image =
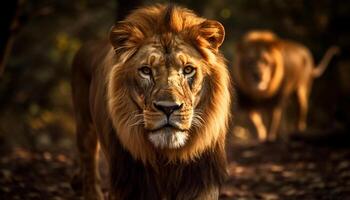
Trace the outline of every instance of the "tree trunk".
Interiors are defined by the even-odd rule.
[[[18,0],[10,0],[7,2],[7,6],[3,6],[1,10],[2,16],[1,15],[0,28],[0,76],[1,76],[4,70],[7,63],[7,60],[10,54],[12,46],[13,40],[13,35],[16,30],[18,26],[17,20],[18,12]]]

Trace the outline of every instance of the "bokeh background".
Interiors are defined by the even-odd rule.
[[[15,198],[13,191],[41,191],[27,186],[21,187],[17,185],[28,179],[19,176],[17,182],[12,177],[14,173],[27,174],[26,167],[30,167],[31,159],[38,160],[39,164],[31,167],[44,170],[46,161],[58,162],[54,172],[68,175],[73,170],[75,146],[74,129],[74,120],[72,110],[70,80],[70,68],[73,56],[82,44],[89,40],[107,37],[109,29],[115,21],[121,19],[131,8],[142,4],[165,3],[169,1],[131,0],[44,0],[13,0],[6,6],[1,7],[1,66],[4,70],[0,78],[0,152],[3,156],[0,167],[2,171],[0,182],[7,185],[0,194]],[[330,46],[338,45],[342,52],[333,59],[323,76],[315,80],[310,99],[310,113],[308,118],[309,132],[313,139],[322,139],[326,148],[332,148],[328,142],[335,136],[340,135],[340,141],[344,142],[343,136],[348,139],[350,127],[350,58],[349,54],[350,42],[350,1],[334,0],[192,0],[171,1],[185,6],[208,18],[215,19],[223,23],[226,30],[226,38],[222,50],[231,68],[233,63],[234,45],[245,32],[254,29],[267,29],[275,31],[280,37],[296,40],[310,48],[317,64]],[[254,140],[255,135],[241,130],[236,136],[232,128],[229,140]],[[66,180],[61,189],[68,191],[68,184]],[[240,121],[240,114],[235,114],[235,120]],[[55,198],[64,195],[58,192]],[[21,163],[24,158],[24,166],[15,162]],[[49,175],[52,171],[46,169]],[[34,192],[33,200],[37,197]],[[237,152],[240,156],[241,148]],[[47,180],[55,186],[54,182]],[[36,174],[31,178],[35,179]]]

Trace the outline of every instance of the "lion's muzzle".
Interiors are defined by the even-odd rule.
[[[181,103],[166,101],[159,101],[157,102],[153,102],[153,106],[158,110],[162,112],[169,118],[169,117],[174,111],[179,110],[182,108],[183,104]]]
[[[150,141],[157,147],[162,148],[177,148],[182,146],[186,143],[188,136],[188,130],[190,129],[192,120],[192,115],[191,109],[185,109],[183,103],[172,101],[154,101],[152,107],[153,112],[144,112],[145,122],[145,127],[148,131]]]

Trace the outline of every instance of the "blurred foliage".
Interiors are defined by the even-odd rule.
[[[23,19],[19,32],[16,36],[10,59],[0,84],[0,148],[5,148],[18,145],[40,150],[55,147],[69,150],[73,144],[74,122],[70,93],[70,67],[73,56],[84,41],[106,37],[109,29],[114,22],[117,8],[122,9],[124,5],[119,5],[118,1],[96,0],[81,0],[75,1],[59,0],[24,0],[23,5],[19,8]],[[312,50],[317,63],[329,46],[335,44],[340,45],[343,53],[329,68],[324,76],[316,81],[312,95],[310,117],[311,126],[318,127],[329,127],[335,123],[348,124],[350,109],[350,59],[348,55],[350,43],[349,31],[345,28],[350,19],[350,2],[335,0],[220,0],[215,1],[203,0],[180,0],[175,3],[186,6],[200,14],[221,21],[226,29],[226,38],[223,50],[231,68],[234,45],[241,35],[251,29],[270,29],[276,32],[281,36],[299,41],[307,45]],[[144,4],[151,4],[157,2],[164,3],[169,2],[164,0],[155,1],[145,0]]]
[[[73,141],[72,137],[74,132],[74,121],[71,103],[70,74],[70,66],[74,55],[81,45],[83,41],[106,37],[109,28],[114,21],[115,1],[90,1],[86,0],[74,1],[43,1],[26,1],[20,8],[24,21],[16,38],[13,49],[6,71],[1,79],[0,90],[0,137],[7,140],[5,144],[8,146],[19,145],[37,149],[47,149],[53,145],[59,147],[69,149]],[[61,137],[66,134],[70,137]]]

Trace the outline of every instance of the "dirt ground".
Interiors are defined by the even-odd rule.
[[[319,200],[350,199],[350,146],[338,147],[321,144],[313,144],[301,141],[291,141],[287,143],[281,142],[277,143],[257,144],[259,143],[241,144],[233,143],[228,146],[228,156],[230,161],[228,167],[229,179],[222,189],[221,199],[234,199],[245,200],[264,199],[268,200],[281,199],[298,199]],[[0,199],[8,200],[15,199],[51,199],[55,200],[64,199],[82,199],[79,195],[75,194],[70,187],[70,178],[75,168],[73,160],[74,151],[70,152],[35,152],[21,148],[17,148],[2,153],[0,160]]]

